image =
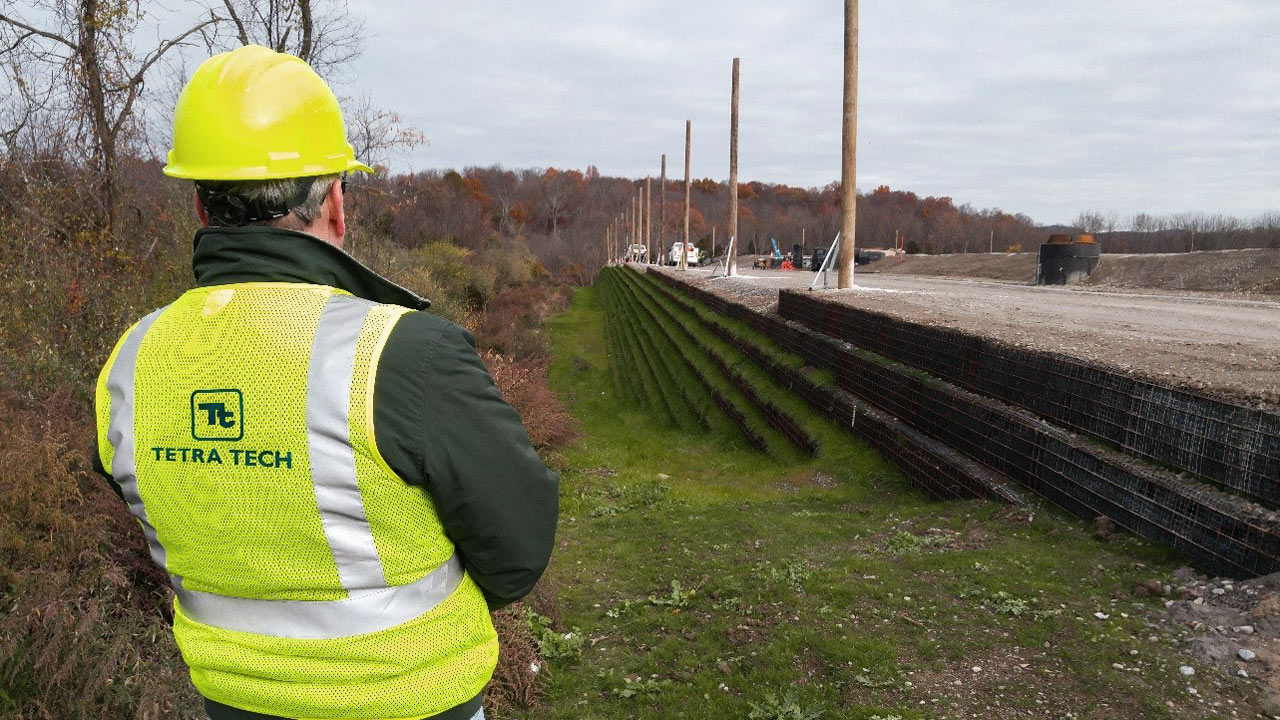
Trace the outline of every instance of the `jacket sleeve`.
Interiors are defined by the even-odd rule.
[[[484,592],[491,609],[506,605],[528,594],[546,568],[554,542],[558,513],[558,476],[547,468],[532,446],[518,414],[503,399],[475,349],[474,337],[465,329],[424,312],[405,314],[389,337],[379,365],[375,388],[375,433],[385,461],[407,482],[424,486],[432,498],[440,521],[472,578]]]
[[[99,449],[95,443],[91,453],[91,463],[93,470],[104,478],[108,483],[110,487],[121,500],[124,500],[123,491],[110,472],[103,467]]]

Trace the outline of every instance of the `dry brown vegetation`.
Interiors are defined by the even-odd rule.
[[[12,392],[2,398],[0,464],[7,478],[0,488],[0,580],[6,611],[0,618],[0,698],[0,716],[49,719],[115,717],[160,718],[192,715],[196,708],[168,628],[170,610],[167,580],[149,561],[144,541],[119,499],[88,471],[86,451],[93,437],[84,408],[69,392],[55,391],[36,408]]]

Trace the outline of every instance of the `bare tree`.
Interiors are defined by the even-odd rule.
[[[40,23],[23,18],[7,4],[0,14],[0,57],[15,70],[11,76],[25,83],[39,82],[52,89],[40,98],[19,91],[19,101],[34,104],[16,112],[19,130],[28,123],[36,112],[60,116],[75,128],[76,147],[97,175],[97,192],[104,226],[114,227],[116,162],[120,144],[129,130],[136,129],[135,105],[145,89],[146,78],[158,61],[197,33],[221,21],[214,13],[177,34],[157,42],[153,48],[141,53],[135,46],[135,38],[146,17],[140,5],[126,0],[76,0],[70,3],[53,0],[30,0],[23,15],[42,18]],[[5,140],[19,138],[10,131]],[[16,74],[19,67],[26,75]]]
[[[394,152],[413,149],[428,142],[423,132],[404,122],[396,112],[376,107],[367,94],[354,99],[344,99],[343,105],[348,137],[355,151],[355,157],[370,165],[386,164]]]
[[[1102,232],[1106,228],[1108,221],[1108,217],[1099,211],[1092,210],[1081,212],[1074,221],[1073,225],[1088,234],[1097,234]]]
[[[225,0],[221,1],[230,22],[223,28],[231,31],[240,45],[259,44],[280,52],[294,55],[304,60],[323,76],[331,79],[361,55],[366,37],[363,22],[351,12],[346,0]]]
[[[496,165],[486,168],[477,168],[473,171],[480,176],[494,202],[497,230],[501,236],[509,235],[516,229],[516,220],[512,215],[516,205],[521,180],[514,172]]]
[[[51,116],[51,109],[55,107],[58,99],[55,87],[32,73],[20,63],[14,53],[0,67],[0,130],[0,142],[7,158],[32,161],[45,157],[58,157],[65,146],[68,125]]]

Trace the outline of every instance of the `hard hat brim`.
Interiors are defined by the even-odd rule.
[[[169,163],[163,169],[163,173],[167,176],[179,179],[196,180],[240,181],[270,180],[336,174],[356,171],[373,174],[375,170],[366,164],[354,159],[350,159],[343,163],[334,163],[321,166],[309,166],[298,168],[282,169],[265,166],[251,167],[232,167],[214,168],[207,166],[189,168],[179,164]]]

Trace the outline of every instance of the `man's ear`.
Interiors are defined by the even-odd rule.
[[[201,201],[200,201],[198,192],[193,189],[193,197],[194,205],[197,217],[203,227],[209,227],[208,215]]]
[[[302,231],[312,235],[333,246],[342,248],[345,234],[345,215],[343,203],[343,196],[340,180],[334,180],[328,189],[319,207],[315,218]]]
[[[326,224],[327,235],[337,240],[333,244],[342,248],[345,232],[345,222],[344,195],[341,180],[333,182],[324,200],[325,212],[321,213],[320,220]]]

